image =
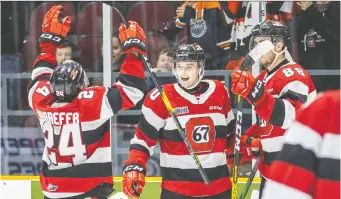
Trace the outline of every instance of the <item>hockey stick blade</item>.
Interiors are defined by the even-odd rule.
[[[256,173],[258,169],[258,165],[260,161],[261,157],[259,156],[258,156],[256,161],[253,167],[250,175],[242,193],[239,198],[240,199],[245,199],[246,196],[248,192],[249,188],[250,188]]]
[[[139,54],[139,57],[142,61],[145,67],[149,73],[152,80],[157,89],[161,95],[162,100],[164,103],[173,120],[176,125],[177,129],[183,140],[191,156],[195,162],[199,171],[200,174],[204,181],[206,185],[210,185],[210,181],[203,167],[202,166],[200,161],[194,151],[189,141],[185,132],[183,131],[179,121],[174,112],[174,110],[166,94],[163,89],[159,84],[156,79],[156,75],[152,72],[151,68],[152,68],[150,63],[146,55],[143,55]],[[126,25],[126,28],[128,25],[126,20],[120,11],[116,8],[107,3],[104,3],[112,7],[118,13],[121,18],[122,22]]]

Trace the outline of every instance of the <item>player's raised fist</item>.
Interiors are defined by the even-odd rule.
[[[71,16],[66,16],[64,17],[62,16],[63,12],[63,6],[59,5],[55,5],[48,11],[44,18],[42,25],[42,32],[43,32],[39,39],[42,52],[46,53],[49,52],[54,52],[55,48],[59,46],[63,41],[67,35],[70,29],[71,20]]]
[[[231,74],[232,82],[231,89],[233,93],[240,95],[247,99],[251,104],[258,105],[264,98],[265,97],[264,92],[264,83],[261,81],[256,81],[252,74],[248,71],[242,71],[238,69]]]
[[[130,197],[139,198],[145,184],[145,177],[146,171],[145,167],[139,164],[135,163],[128,163],[126,162],[124,167],[123,170],[123,174],[122,187],[123,191],[126,195]]]
[[[231,90],[236,94],[238,94],[242,96],[247,97],[247,96],[251,90],[255,80],[251,73],[247,71],[236,70],[231,74],[232,80],[232,85]]]
[[[127,27],[123,24],[120,25],[119,32],[119,37],[122,44],[122,49],[123,53],[130,53],[134,51],[136,51],[141,54],[146,55],[147,51],[146,44],[145,45],[146,39],[146,38],[144,30],[134,21],[129,21],[128,23],[128,27]]]

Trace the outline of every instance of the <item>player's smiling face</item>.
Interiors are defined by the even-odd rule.
[[[199,77],[200,67],[199,67],[197,62],[193,62],[187,61],[189,62],[176,62],[175,71],[175,72],[177,75],[179,84],[183,87],[186,88],[190,88],[194,85],[199,81]]]

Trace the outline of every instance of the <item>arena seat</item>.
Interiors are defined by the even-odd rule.
[[[82,66],[89,71],[92,71],[92,64],[95,62],[93,61],[101,55],[102,38],[100,37],[94,37],[88,36],[90,37],[83,37],[79,39],[76,45],[80,53],[79,61]]]
[[[175,15],[175,13],[174,9],[172,5],[166,2],[140,2],[136,4],[127,12],[127,20],[130,20],[138,22],[143,29],[147,32],[151,31],[152,32],[159,31],[157,30],[161,29],[162,24],[172,20]]]
[[[78,13],[77,19],[76,32],[77,34],[86,35],[102,35],[103,29],[103,22],[102,17],[103,19],[102,3],[98,2],[92,2],[88,4]],[[115,9],[112,9],[113,25],[113,31],[117,32],[120,24],[122,21],[119,15]]]

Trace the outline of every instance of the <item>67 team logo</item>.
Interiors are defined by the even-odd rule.
[[[198,118],[191,118],[186,124],[186,131],[187,137],[192,146],[193,149],[196,153],[211,152],[215,143],[216,134],[213,121],[210,117],[200,117]]]

